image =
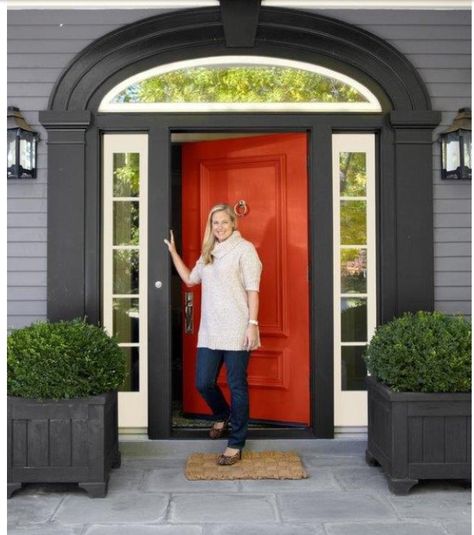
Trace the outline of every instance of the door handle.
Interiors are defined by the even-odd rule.
[[[194,330],[193,313],[193,292],[185,292],[185,334],[193,334]]]

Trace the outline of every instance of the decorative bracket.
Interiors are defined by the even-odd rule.
[[[261,0],[220,0],[221,17],[223,22],[226,47],[254,47],[260,8]]]

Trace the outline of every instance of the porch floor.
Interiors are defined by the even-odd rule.
[[[471,533],[471,489],[461,481],[424,481],[415,486],[406,497],[390,494],[381,468],[368,466],[365,461],[366,440],[341,438],[329,440],[251,440],[246,444],[249,450],[277,449],[298,451],[310,475],[309,479],[293,481],[187,481],[184,476],[184,462],[188,454],[195,451],[221,452],[226,441],[184,440],[153,441],[129,440],[121,442],[122,467],[111,471],[107,498],[90,499],[83,490],[71,485],[27,485],[8,500],[9,535],[277,535],[414,535],[422,532],[431,535],[467,535]]]

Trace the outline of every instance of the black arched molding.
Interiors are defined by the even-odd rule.
[[[306,130],[311,133],[310,164],[312,351],[312,437],[333,437],[332,241],[331,133],[342,131],[368,131],[378,133],[377,230],[377,284],[378,322],[384,322],[404,311],[433,310],[434,296],[432,193],[432,130],[440,122],[440,113],[432,111],[428,93],[416,70],[402,54],[382,39],[350,24],[326,17],[296,10],[260,7],[254,46],[234,46],[226,40],[220,9],[216,8],[184,10],[148,18],[125,26],[98,39],[77,55],[58,80],[50,98],[48,109],[40,113],[40,120],[48,131],[48,319],[55,320],[87,315],[91,321],[101,321],[101,242],[100,133],[106,131],[147,131],[155,149],[150,155],[150,167],[169,169],[169,128],[272,131]],[[230,54],[268,56],[308,62],[346,74],[369,88],[381,102],[382,113],[220,114],[104,114],[97,111],[103,96],[124,79],[155,66],[181,60]],[[151,438],[164,438],[170,435],[170,364],[163,359],[155,359],[149,363],[149,434]],[[148,348],[155,354],[168,353],[171,344],[166,292],[158,294],[150,287],[149,305],[155,313],[160,310],[164,325],[157,325],[159,343]],[[156,248],[157,236],[153,236],[149,250],[150,266],[161,266],[161,271],[149,272],[150,282],[160,277],[166,285],[168,276],[162,269],[170,265],[165,249]],[[169,184],[164,180],[160,190],[149,202],[149,207],[169,202]],[[169,225],[169,213],[163,211],[160,227],[165,230]]]
[[[96,110],[103,95],[124,79],[155,66],[185,59],[232,54],[265,55],[314,63],[351,76],[373,91],[386,111],[431,110],[430,100],[425,87],[416,70],[404,56],[385,41],[366,31],[341,21],[300,11],[261,7],[255,43],[251,48],[226,47],[220,10],[213,8],[180,11],[148,18],[123,27],[100,38],[83,50],[72,62],[58,81],[52,93],[49,104],[49,110]]]

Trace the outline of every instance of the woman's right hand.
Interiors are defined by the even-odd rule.
[[[170,253],[176,253],[176,249],[174,237],[173,230],[170,230],[170,239],[164,239],[165,244],[167,245]]]

